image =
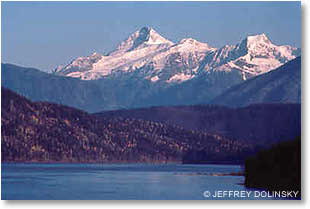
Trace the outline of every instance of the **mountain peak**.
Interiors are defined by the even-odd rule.
[[[139,35],[137,39],[138,41],[139,39],[141,40],[147,44],[173,44],[172,42],[163,37],[157,32],[152,28],[147,26],[146,27],[142,27],[139,31]]]
[[[163,37],[152,28],[148,26],[145,26],[131,35],[117,47],[117,49],[113,54],[121,52],[126,52],[131,51],[135,49],[143,44],[149,45],[162,44],[173,45],[173,42],[172,42],[168,40]]]
[[[262,34],[247,36],[246,41],[247,39],[248,44],[259,43],[271,44],[271,42],[265,33],[262,33]]]
[[[140,43],[141,41],[141,43],[146,42],[150,39],[151,33],[153,34],[154,33],[152,28],[148,27],[144,27],[142,28],[137,32],[139,33],[135,35],[135,40],[133,41],[137,42],[133,44],[135,45],[139,45]]]
[[[150,35],[152,33],[157,33],[152,27],[148,26],[145,26],[143,27],[138,31],[140,36],[146,35]]]
[[[187,50],[195,49],[196,50],[200,51],[204,51],[212,48],[206,43],[200,42],[192,38],[185,38],[181,40],[178,45],[179,46]]]
[[[266,54],[264,53],[268,52],[269,48],[274,48],[275,44],[274,46],[273,44],[266,35],[265,33],[261,33],[263,34],[251,35],[247,36],[244,40],[237,45],[238,46],[238,50],[240,50],[241,54],[254,53],[255,51],[255,54]]]

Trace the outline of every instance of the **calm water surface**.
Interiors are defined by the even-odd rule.
[[[2,199],[64,199],[88,199],[93,200],[97,199],[102,200],[109,199],[116,200],[120,199],[173,200],[200,200],[217,199],[213,197],[208,198],[203,195],[206,190],[213,194],[217,191],[233,190],[234,191],[254,191],[245,188],[242,184],[244,181],[244,176],[217,176],[215,175],[242,171],[241,166],[229,165],[185,165],[173,164],[163,165],[141,164],[40,164],[32,163],[28,164],[2,163]],[[259,199],[252,196],[249,198],[227,197],[218,199]]]

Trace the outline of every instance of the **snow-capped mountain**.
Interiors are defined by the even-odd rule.
[[[97,79],[117,73],[126,73],[135,72],[140,77],[149,80],[153,82],[164,81],[168,83],[173,82],[177,82],[187,80],[195,76],[202,60],[205,56],[206,52],[211,52],[215,50],[214,48],[210,47],[206,43],[202,43],[190,38],[181,40],[180,42],[176,44],[164,38],[153,29],[148,27],[144,27],[133,34],[119,45],[115,51],[113,51],[106,56],[95,53],[91,56],[78,58],[65,67],[60,67],[56,69],[56,74],[80,78],[84,80],[90,80]]]
[[[276,69],[269,72],[243,82],[228,89],[218,96],[211,101],[209,101],[213,104],[218,104],[228,106],[238,107],[242,106],[246,106],[250,104],[265,103],[301,103],[301,57],[299,56]]]
[[[272,43],[264,33],[259,35],[249,36],[240,43],[236,45],[227,45],[205,56],[204,64],[200,67],[204,70],[209,71],[223,71],[239,70],[242,74],[244,80],[248,77],[256,76],[270,71],[275,69],[287,62],[295,58],[300,55],[300,49],[298,49],[288,45],[278,46]]]
[[[68,66],[56,68],[55,74],[79,78],[83,80],[92,80],[122,74],[128,74],[133,75],[140,79],[146,79],[155,83],[159,82],[168,84],[171,83],[179,83],[193,78],[202,73],[209,73],[213,71],[224,71],[226,72],[235,71],[239,72],[243,79],[265,73],[278,67],[290,60],[300,55],[300,50],[289,45],[279,46],[272,43],[265,34],[256,35],[247,37],[237,45],[227,45],[218,49],[211,47],[206,43],[202,43],[191,38],[186,38],[175,44],[163,37],[153,29],[149,27],[144,27],[137,31],[119,45],[117,49],[106,55],[95,53],[87,57],[80,57],[72,61]]]

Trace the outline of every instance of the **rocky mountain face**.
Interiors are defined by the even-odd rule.
[[[227,45],[219,49],[211,47],[206,43],[202,43],[191,38],[184,39],[177,43],[173,43],[160,35],[153,29],[148,27],[144,27],[136,32],[118,46],[117,49],[106,55],[95,53],[87,57],[80,57],[74,60],[65,67],[58,67],[55,71],[56,74],[66,76],[79,78],[83,80],[91,80],[109,77],[119,74],[127,74],[127,76],[150,80],[155,83],[160,83],[163,85],[169,85],[183,82],[198,77],[202,74],[218,71],[224,71],[226,72],[237,71],[240,77],[244,80],[251,77],[265,73],[278,67],[299,55],[301,50],[290,46],[278,46],[272,43],[265,34],[249,36],[239,43],[235,45]]]
[[[301,103],[301,57],[297,57],[283,65],[277,69],[272,71],[248,80],[238,85],[234,86],[226,91],[222,94],[215,98],[211,103],[232,106],[246,106],[250,104],[257,103]]]
[[[187,160],[193,159],[189,153],[207,153],[204,157],[204,162],[230,163],[241,163],[249,154],[253,154],[255,150],[255,144],[239,139],[231,139],[222,136],[201,131],[189,130],[183,128],[179,126],[170,125],[146,120],[114,117],[105,117],[94,115],[72,108],[60,105],[43,102],[32,102],[7,89],[2,88],[1,109],[1,154],[2,162],[12,161],[17,162],[135,162],[181,162],[185,155]]]

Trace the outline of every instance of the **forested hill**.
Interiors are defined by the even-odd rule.
[[[245,157],[254,152],[254,144],[241,139],[232,139],[218,135],[195,130],[188,130],[179,126],[175,126],[138,119],[128,119],[115,117],[100,117],[72,108],[65,106],[43,102],[32,102],[21,96],[7,89],[2,88],[1,113],[2,113],[1,122],[1,148],[2,162],[10,161],[29,162],[33,161],[50,162],[163,162],[181,162],[183,157],[186,155],[189,162],[192,158],[187,153],[208,153],[204,157],[204,162],[230,163],[234,163],[242,161]]]
[[[170,125],[177,125],[189,130],[193,130],[200,131],[222,135],[231,138],[241,139],[246,139],[263,144],[275,143],[279,141],[288,140],[300,136],[301,130],[301,104],[257,104],[241,108],[230,108],[222,106],[210,105],[179,106],[156,107],[139,109],[108,111],[95,114],[104,117],[119,117],[137,119],[150,120]]]
[[[298,197],[301,198],[301,137],[299,136],[293,140],[282,142],[276,145],[269,149],[260,151],[255,157],[252,157],[246,160],[245,167],[245,185],[248,187],[264,189],[267,189],[271,191],[298,191]]]

